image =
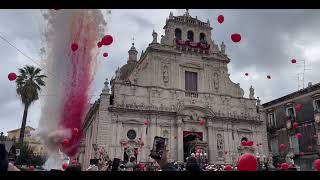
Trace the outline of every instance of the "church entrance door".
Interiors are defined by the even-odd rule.
[[[184,161],[186,161],[186,158],[191,156],[192,153],[195,153],[196,149],[195,144],[192,142],[198,141],[202,141],[203,137],[203,133],[201,132],[195,132],[187,131],[183,131],[183,145],[184,157]]]

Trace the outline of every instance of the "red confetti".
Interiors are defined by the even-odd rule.
[[[291,61],[292,64],[295,64],[296,62],[295,58],[294,60],[293,58]]]
[[[228,153],[228,151],[224,151],[224,154],[227,155]]]
[[[271,76],[269,75],[266,76],[268,77],[266,78],[271,79]]]
[[[250,74],[246,73],[245,72],[245,76],[248,76]]]
[[[103,37],[101,41],[102,46],[103,45],[107,45],[105,46],[112,44],[113,40],[113,37],[111,35],[107,35]]]
[[[233,169],[233,167],[232,166],[228,164],[228,166],[227,164],[224,168],[225,171],[232,171]]]
[[[318,159],[314,161],[314,166],[317,171],[320,171],[320,159]]]
[[[300,152],[299,154],[300,156],[304,156],[304,152]]]
[[[231,35],[231,38],[233,42],[237,43],[241,41],[241,35],[237,33],[235,33]]]
[[[8,74],[8,79],[11,81],[15,80],[16,78],[17,77],[15,73],[12,72]]]
[[[256,146],[259,146],[261,144],[257,143]]]
[[[289,166],[288,163],[282,163],[281,166],[281,170],[288,170]]]
[[[64,139],[63,142],[63,143],[65,146],[69,144],[69,140],[68,139]]]
[[[104,52],[106,53],[103,53],[104,58],[105,57],[108,57],[108,53]]]
[[[246,154],[241,155],[239,158],[237,165],[237,169],[240,171],[256,171],[257,165],[257,160],[255,156],[249,153],[244,153]]]
[[[298,133],[294,136],[298,139],[301,139],[302,138],[302,134],[300,133]]]
[[[296,122],[293,123],[293,128],[296,129],[299,127],[298,123]]]
[[[66,170],[68,168],[68,164],[67,163],[63,163],[62,168],[64,170]]]
[[[251,146],[255,143],[252,141],[247,141],[246,145],[249,146]]]
[[[295,110],[298,111],[300,111],[302,109],[302,105],[300,104],[296,104],[295,106]]]
[[[72,160],[72,164],[75,165],[78,163],[77,160]]]
[[[73,52],[77,50],[78,48],[78,44],[76,43],[72,43],[71,46],[71,48]]]
[[[98,48],[102,47],[102,43],[100,42],[97,43]]]
[[[173,138],[176,139],[178,137],[176,136]]]
[[[280,150],[284,150],[286,146],[284,145],[286,144],[280,144]]]
[[[148,120],[144,120],[144,125],[149,125],[149,121]]]
[[[243,146],[247,146],[247,140],[246,142],[245,140],[241,142],[242,147]]]
[[[203,119],[201,119],[199,123],[201,126],[205,125],[206,121]]]
[[[222,24],[224,21],[224,16],[223,15],[219,15],[217,19],[220,24]]]

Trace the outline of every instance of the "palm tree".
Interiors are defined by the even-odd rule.
[[[22,144],[24,139],[25,128],[27,119],[28,109],[32,102],[33,102],[39,99],[38,91],[42,90],[41,89],[41,86],[45,86],[45,83],[43,79],[47,77],[47,76],[40,74],[41,70],[40,68],[35,68],[34,66],[30,65],[26,65],[25,67],[21,68],[19,68],[19,75],[17,76],[16,83],[17,87],[16,91],[17,93],[21,98],[21,100],[24,105],[24,110],[22,122],[19,139],[19,143]]]

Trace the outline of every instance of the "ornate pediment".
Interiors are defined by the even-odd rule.
[[[193,63],[186,63],[179,65],[185,67],[190,68],[203,69],[203,66],[201,64]]]

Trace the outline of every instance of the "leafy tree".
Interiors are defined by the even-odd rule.
[[[17,149],[20,149],[20,156],[17,157],[16,164],[19,165],[26,165],[31,166],[29,165],[36,166],[41,166],[45,163],[46,159],[44,156],[36,154],[34,154],[34,150],[28,143],[24,142],[23,144],[17,143],[16,146]]]

